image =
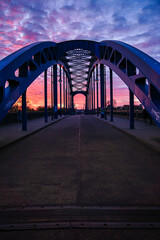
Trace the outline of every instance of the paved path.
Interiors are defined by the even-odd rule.
[[[107,120],[102,120],[99,116],[98,119],[112,125],[114,127],[121,130],[126,133],[135,137],[140,140],[140,141],[145,143],[160,151],[160,128],[156,125],[155,124],[151,125],[148,123],[146,124],[142,121],[135,121],[135,129],[131,130],[130,128],[129,130],[129,119],[117,117],[114,116],[114,121],[110,123],[109,115]],[[28,127],[27,131],[22,131],[22,128],[21,123],[16,123],[5,125],[0,125],[0,149],[11,143],[13,143],[18,140],[25,137],[46,127],[51,124],[63,119],[63,117],[53,121],[52,122],[51,117],[48,118],[48,123],[44,123],[44,118],[40,118],[28,121]],[[96,117],[96,115],[93,116]]]
[[[135,127],[134,129],[130,129],[129,126],[129,119],[125,118],[119,117],[114,116],[114,118],[113,122],[110,122],[110,116],[108,116],[107,120],[104,120],[99,117],[98,118],[98,119],[107,123],[118,129],[119,129],[128,134],[133,136],[146,144],[160,151],[160,129],[155,123],[151,125],[148,121],[145,125],[144,121],[140,120],[135,120]],[[96,115],[93,116],[97,117]]]
[[[115,129],[110,125],[104,123],[92,117],[81,116],[67,117],[61,121],[46,128],[5,148],[0,150],[0,206],[28,206],[39,205],[72,204],[121,205],[159,205],[160,199],[159,186],[160,188],[160,154],[156,151]],[[46,239],[75,239],[79,240],[88,239],[114,239],[118,240],[122,239],[126,240],[130,239],[134,240],[143,239],[149,240],[152,239],[159,240],[160,230],[144,229],[55,229],[51,230],[4,231],[0,232],[0,239],[6,240],[13,239],[37,239],[41,240]],[[22,134],[30,134],[35,130],[35,126],[39,129],[45,125],[43,120],[30,121],[29,130],[25,133],[17,132],[13,125],[0,128],[1,134],[0,139],[6,140],[12,131],[12,139],[8,140],[7,144],[22,137]],[[125,121],[121,121],[120,129]],[[152,131],[150,131],[150,135],[155,136]],[[117,122],[115,118],[114,125]],[[21,125],[17,125],[20,129]]]
[[[30,120],[27,121],[27,131],[22,131],[22,124],[20,123],[15,123],[3,125],[0,125],[0,149],[8,145],[9,144],[13,143],[18,140],[23,138],[36,132],[40,129],[42,129],[62,119],[63,119],[63,117],[59,117],[59,119],[57,119],[51,120],[51,117],[48,117],[48,121],[47,124],[44,120],[44,118],[41,118]]]
[[[0,151],[0,206],[19,206],[24,205],[28,206],[39,205],[72,204],[117,205],[159,205],[160,199],[160,194],[159,190],[160,184],[160,153],[128,136],[93,117],[80,115],[69,117],[38,132]]]

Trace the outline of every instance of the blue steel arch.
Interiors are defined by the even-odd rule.
[[[78,94],[82,94],[83,95],[86,97],[87,93],[83,91],[76,91],[75,93],[74,91],[72,95],[74,96]]]
[[[102,41],[100,44],[100,63],[106,65],[110,68],[121,78],[140,101],[147,110],[152,117],[154,119],[158,126],[160,126],[160,63],[154,59],[138,49],[127,44],[119,41]]]
[[[59,59],[64,56],[67,51],[75,49],[80,49],[87,50],[91,51],[93,55],[95,55],[99,60],[100,56],[99,42],[87,40],[72,40],[70,41],[66,41],[58,43],[57,44],[57,50],[58,48],[57,55],[57,59]]]
[[[25,47],[13,53],[0,61],[0,118],[0,122],[12,106],[34,80],[45,70],[52,65],[56,64],[56,50],[55,52],[56,43],[52,42],[38,42]],[[8,80],[9,85],[5,89],[5,85]],[[19,69],[19,76],[16,76],[17,69]]]
[[[110,68],[124,81],[129,88],[137,97],[143,105],[148,111],[160,127],[160,63],[141,51],[127,44],[117,41],[103,41],[99,43],[97,42],[85,40],[75,40],[58,43],[52,42],[38,42],[25,47],[19,50],[0,61],[0,122],[15,102],[35,79],[45,70],[49,67],[59,62],[68,50],[80,48],[89,50],[97,57],[97,63],[101,63],[108,66]],[[17,69],[19,69],[19,76],[14,75]],[[96,62],[95,60],[90,67],[91,71]],[[5,84],[8,80],[9,86],[5,88]]]

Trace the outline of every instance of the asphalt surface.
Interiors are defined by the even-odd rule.
[[[19,206],[34,206],[64,204],[110,206],[119,206],[123,205],[132,206],[138,206],[159,205],[160,201],[160,153],[144,144],[137,141],[133,138],[92,117],[82,115],[69,117],[34,134],[0,151],[0,207]],[[72,230],[28,231],[25,235],[25,231],[3,232],[0,233],[0,239],[17,239],[85,239],[105,239],[108,235],[108,239],[140,239],[159,239],[159,231],[148,230],[148,232],[141,230],[113,230]]]
[[[67,118],[38,132],[31,136],[5,149],[0,151],[0,206],[22,206],[68,204],[85,204],[118,206],[123,205],[159,205],[160,201],[160,193],[159,189],[160,185],[160,153],[156,151],[115,129],[110,126],[91,117],[82,115]]]

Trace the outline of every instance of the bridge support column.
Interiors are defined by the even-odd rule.
[[[68,89],[67,88],[68,84],[68,80],[67,73],[66,74],[66,116],[68,113],[68,106],[67,108],[68,104],[68,100],[67,102],[68,98]]]
[[[100,64],[100,83],[101,97],[101,118],[104,118],[104,65],[102,64]]]
[[[85,112],[86,116],[88,113],[88,97],[86,93],[86,99]]]
[[[57,65],[54,65],[53,70],[54,80],[53,78],[54,82],[54,118],[57,119],[58,118],[57,105]]]
[[[134,129],[134,95],[130,89],[129,90],[130,104],[129,113],[130,127],[130,129]]]
[[[113,74],[111,68],[110,70],[110,120],[112,123],[113,119]]]
[[[73,95],[71,96],[72,106],[72,115],[74,115],[74,102]]]
[[[65,115],[65,72],[63,67],[63,115]]]
[[[61,64],[60,66],[60,70],[59,68],[60,73],[59,71],[60,77],[59,81],[60,87],[60,117],[62,117],[62,89],[61,85],[62,81],[61,76]]]
[[[53,90],[54,92],[53,87],[54,87],[53,82],[53,65],[51,68],[51,107],[52,111],[51,109],[52,113],[52,121],[53,119],[54,112],[53,105]]]
[[[22,130],[25,131],[27,130],[27,115],[26,100],[26,89],[25,91],[22,95]]]
[[[92,108],[91,110],[92,116],[94,112],[94,108],[93,95],[94,97],[93,88],[93,71],[91,74],[91,80],[90,78],[91,84],[91,103],[92,101],[91,108]]]
[[[93,113],[95,116],[95,69],[94,67],[93,74]]]
[[[99,103],[98,99],[99,101],[98,97],[99,98],[98,94],[99,96],[98,91],[98,80],[99,82],[98,75],[98,63],[96,66],[96,81],[97,85],[96,83],[97,93],[97,116],[99,116],[99,108],[98,110],[99,106],[98,102]]]
[[[105,120],[107,120],[107,116],[106,103],[106,67],[104,64],[104,108]]]
[[[47,70],[45,70],[44,73],[44,91],[45,105],[45,122],[48,122],[48,118],[47,105]]]

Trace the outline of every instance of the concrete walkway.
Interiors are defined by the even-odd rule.
[[[40,118],[31,120],[28,120],[27,125],[27,131],[22,131],[22,124],[20,123],[15,123],[4,125],[0,125],[0,149],[20,139],[30,135],[60,120],[64,118],[65,117],[60,117],[57,119],[51,120],[51,117],[48,117],[48,121],[47,124],[44,120],[44,118]]]
[[[101,119],[100,116],[98,118],[95,114],[95,117],[102,121],[106,122],[106,123],[111,125],[111,126],[116,128],[128,134],[133,136],[138,140],[150,146],[159,151],[160,151],[160,128],[156,125],[155,124],[151,125],[148,121],[145,125],[144,121],[136,120],[135,121],[135,127],[134,129],[130,129],[129,126],[129,119],[125,118],[118,117],[114,116],[113,122],[110,122],[110,116],[107,116],[107,120]]]

